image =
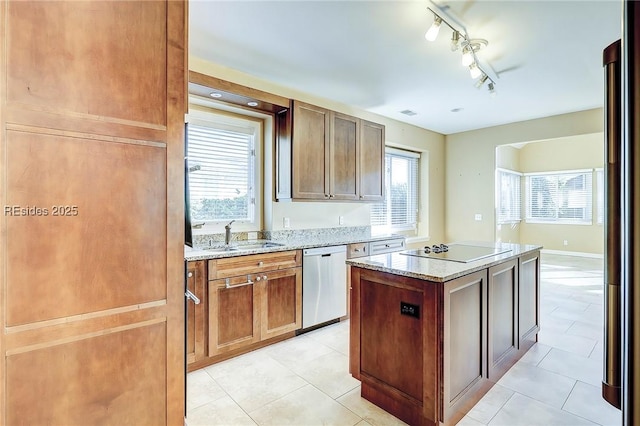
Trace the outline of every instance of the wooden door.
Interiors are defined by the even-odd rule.
[[[278,271],[273,271],[262,274],[262,281],[260,285],[261,297],[261,339],[266,339],[300,329],[302,325],[302,268],[291,268]]]
[[[198,298],[200,303],[196,304],[193,300],[187,300],[186,313],[187,311],[187,329],[186,333],[187,345],[187,363],[189,364],[206,357],[206,344],[207,314],[206,309],[207,305],[206,294],[206,288],[207,282],[205,274],[205,261],[199,261],[189,262],[187,268],[187,289],[193,293]]]
[[[5,211],[1,222],[0,289],[0,352],[0,424],[95,424],[178,425],[184,422],[184,348],[183,173],[186,48],[186,5],[178,1],[135,2],[9,1],[0,3],[0,124],[0,195]]]
[[[360,119],[339,113],[331,112],[331,121],[330,154],[329,160],[330,172],[329,198],[339,200],[357,200],[359,189],[358,173],[359,169],[358,153],[358,142],[360,135]]]
[[[260,294],[256,287],[257,280],[261,275],[247,275],[229,278],[229,283],[227,287],[227,279],[214,280],[209,282],[209,348],[208,355],[213,356],[227,352],[259,342],[260,338]]]
[[[382,125],[362,120],[361,124],[359,154],[359,199],[365,201],[381,201],[384,199],[385,157],[385,127]]]
[[[295,101],[293,112],[292,139],[292,175],[293,183],[292,192],[293,198],[304,199],[313,199],[317,200],[329,198],[329,172],[328,161],[329,155],[330,111],[319,107]]]

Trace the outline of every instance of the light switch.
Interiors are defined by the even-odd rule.
[[[288,217],[284,217],[283,220],[283,227],[286,228],[290,228],[290,218]]]
[[[344,225],[344,216],[339,216],[339,225]]]

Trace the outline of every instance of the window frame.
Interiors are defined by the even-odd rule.
[[[371,204],[370,215],[370,223],[373,230],[384,232],[417,231],[420,215],[420,181],[421,153],[407,149],[388,147],[385,147],[385,166],[384,170],[385,176],[385,197],[383,201]],[[414,219],[412,224],[410,220],[403,224],[397,225],[391,224],[392,216],[391,212],[393,208],[393,204],[387,204],[388,198],[391,194],[391,183],[390,174],[392,171],[387,160],[388,155],[390,157],[397,157],[416,160],[416,166],[408,170],[410,180],[410,190],[413,194],[407,202],[407,213],[414,207],[415,211],[412,218],[410,213],[406,215],[408,219]],[[382,224],[374,224],[376,221],[374,217],[375,211],[375,206],[386,205],[386,223]]]
[[[544,172],[537,172],[525,173],[526,199],[526,214],[525,219],[527,223],[571,225],[593,225],[593,200],[594,196],[593,179],[593,169],[578,169],[576,170],[568,170]],[[588,186],[590,190],[586,195],[588,196],[588,206],[581,207],[587,216],[581,219],[575,218],[559,218],[558,213],[559,207],[555,208],[556,213],[554,218],[540,218],[532,216],[532,201],[531,178],[545,176],[561,176],[563,175],[585,175],[585,182]]]
[[[263,151],[265,124],[263,119],[243,114],[214,108],[210,106],[190,102],[189,113],[185,115],[185,122],[197,126],[219,127],[230,129],[236,128],[243,129],[251,128],[253,132],[253,142],[252,169],[249,173],[251,180],[251,195],[252,203],[251,212],[248,216],[253,218],[235,219],[233,226],[234,231],[260,231],[262,227],[262,186],[261,177],[262,173]],[[231,219],[223,219],[203,220],[192,217],[192,224],[204,223],[202,227],[197,227],[193,229],[194,234],[205,234],[213,232],[220,232]],[[189,188],[192,195],[193,189]],[[189,204],[194,204],[192,199]]]
[[[503,224],[520,223],[522,220],[522,212],[523,196],[522,198],[523,173],[508,169],[502,168],[496,168],[495,190],[496,208],[496,224]],[[501,207],[503,202],[502,197],[501,182],[502,184],[501,175],[504,174],[518,176],[517,195],[514,196],[517,200],[517,215],[511,216],[505,219],[501,219]]]

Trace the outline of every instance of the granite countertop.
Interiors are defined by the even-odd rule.
[[[504,249],[509,249],[509,252],[465,263],[453,261],[434,259],[405,255],[399,252],[352,259],[348,259],[345,263],[357,267],[436,282],[445,282],[477,271],[482,270],[510,259],[518,257],[524,254],[540,250],[543,247],[536,245],[525,245],[506,243],[489,244]],[[479,245],[483,243],[464,243]]]
[[[321,235],[310,237],[298,238],[294,236],[289,238],[268,240],[255,240],[233,241],[231,247],[237,247],[237,250],[224,251],[224,244],[215,244],[210,247],[204,248],[192,248],[185,245],[185,250],[184,257],[186,261],[191,261],[213,259],[274,252],[341,245],[356,243],[367,242],[398,238],[405,238],[401,235],[395,234],[382,234],[378,235],[362,236],[338,235]],[[259,245],[267,245],[263,247],[255,247]]]

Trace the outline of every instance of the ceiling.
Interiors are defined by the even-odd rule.
[[[603,103],[602,49],[620,37],[622,3],[618,0],[583,1],[494,1],[478,0],[438,2],[424,1],[204,1],[192,0],[190,4],[189,49],[191,55],[303,92],[349,105],[444,134],[448,134],[531,119],[601,107]],[[460,65],[461,54],[450,50],[451,31],[443,24],[436,42],[427,42],[423,36],[433,21],[433,15],[427,8],[443,11],[443,18],[473,38],[484,38],[490,43],[477,54],[480,65],[496,83],[497,96],[490,96],[486,86],[476,89],[467,69]],[[416,112],[415,116],[400,114],[404,109]]]

